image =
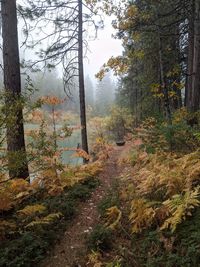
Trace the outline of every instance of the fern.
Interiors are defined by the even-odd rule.
[[[63,216],[63,214],[59,212],[60,213],[53,213],[41,218],[38,218],[38,219],[31,222],[32,223],[27,224],[25,228],[33,228],[38,226],[47,225],[48,225],[59,219]]]
[[[26,216],[30,217],[35,216],[35,215],[44,213],[46,211],[46,207],[44,205],[36,204],[34,205],[29,205],[24,208],[24,209],[17,211],[18,215],[21,216]]]
[[[101,254],[98,252],[92,250],[90,254],[88,256],[89,264],[92,264],[92,266],[97,267],[102,267],[103,265],[103,264],[100,259],[101,258]]]
[[[119,210],[117,206],[114,206],[108,209],[107,210],[106,214],[107,218],[106,227],[107,227],[113,230],[114,229],[116,228],[120,221],[122,216],[122,212]]]
[[[13,179],[15,180],[11,180],[9,183],[9,191],[15,194],[16,194],[27,191],[30,189],[30,185],[26,180],[22,179]]]
[[[187,190],[184,195],[180,194],[175,195],[170,199],[162,203],[168,208],[171,215],[164,223],[160,229],[162,230],[165,229],[170,228],[173,233],[176,229],[177,225],[181,223],[182,221],[186,219],[186,216],[191,216],[192,214],[192,210],[196,207],[200,205],[200,201],[198,200],[199,194],[199,186],[192,191]]]
[[[135,178],[138,194],[149,197],[154,197],[156,193],[162,192],[163,197],[168,198],[175,194],[179,194],[185,190],[192,189],[194,183],[198,183],[200,179],[200,153],[198,150],[197,152],[188,154],[179,158],[175,154],[159,153],[149,156],[149,160],[142,168],[140,163],[139,168],[136,173]]]
[[[0,211],[6,211],[11,209],[13,205],[13,200],[12,196],[8,191],[4,190],[2,191],[0,191]]]
[[[122,267],[121,263],[118,261],[117,262],[113,262],[109,263],[106,264],[106,267]]]
[[[156,212],[152,206],[151,205],[153,204],[144,199],[136,199],[132,201],[131,206],[131,211],[129,217],[130,221],[132,225],[132,232],[134,233],[138,233],[149,226],[151,226],[154,220],[156,213]]]
[[[3,240],[7,234],[10,234],[16,231],[17,227],[16,223],[13,221],[4,220],[0,220],[0,240]]]
[[[0,185],[0,211],[7,211],[14,207],[18,204],[22,202],[24,199],[26,197],[30,195],[30,188],[31,190],[30,184],[26,181],[22,179],[12,179],[14,180],[10,180],[6,181]]]

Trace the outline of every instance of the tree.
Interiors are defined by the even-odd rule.
[[[163,0],[159,1],[153,0],[136,0],[134,1],[126,1],[122,3],[120,7],[111,3],[112,8],[115,12],[117,18],[113,23],[114,28],[118,30],[116,37],[122,40],[124,49],[123,55],[115,58],[111,58],[104,66],[97,76],[100,77],[111,68],[120,76],[121,80],[120,86],[118,92],[118,100],[122,103],[129,103],[132,113],[136,115],[136,122],[145,117],[150,115],[164,115],[169,124],[171,124],[171,118],[174,111],[182,106],[182,101],[184,86],[186,80],[187,58],[186,49],[189,41],[193,47],[191,38],[192,30],[188,39],[188,21],[191,23],[193,16],[191,12],[191,1],[187,0],[182,1],[178,0],[172,1]],[[193,92],[199,92],[199,90],[191,90],[191,86],[187,86],[186,97],[190,92],[197,103],[199,103],[198,95]],[[192,28],[196,25],[196,30],[198,33],[198,12],[197,1],[195,1],[196,5],[196,18]],[[194,76],[190,67],[188,81]],[[193,52],[190,52],[191,56],[189,56],[191,64],[197,61],[191,60]],[[196,41],[196,49],[198,46],[198,39],[199,35],[197,32]],[[196,77],[200,76],[198,71],[196,71]],[[198,57],[197,49],[194,58]]]
[[[89,153],[88,147],[87,132],[86,114],[85,95],[84,75],[83,60],[83,9],[82,0],[78,0],[78,67],[79,87],[80,107],[80,114],[81,128],[82,148],[85,152]],[[84,159],[85,162],[88,162],[86,161],[88,160]]]
[[[7,128],[7,139],[8,161],[9,174],[10,178],[27,178],[29,175],[26,154],[24,134],[23,115],[23,108],[21,98],[21,88],[20,65],[19,57],[18,38],[17,21],[16,4],[16,0],[2,0],[1,3],[2,25],[3,49],[4,80],[4,83],[6,95]],[[18,165],[15,164],[16,158],[20,157],[20,161]]]
[[[195,112],[200,109],[200,4],[199,0],[192,0],[191,3],[191,12],[189,18],[189,34],[188,55],[188,67],[186,91],[186,97],[187,95],[186,104],[187,106],[190,111]]]
[[[94,108],[94,87],[92,82],[88,74],[85,79],[85,85],[86,101],[86,106],[90,106],[90,107]]]
[[[109,72],[102,80],[98,82],[96,89],[95,106],[95,111],[98,116],[104,116],[108,115],[109,111],[110,108],[114,101],[115,93],[115,86],[112,80],[111,81],[111,76]]]
[[[90,7],[93,1],[88,1],[74,0],[76,1],[51,0],[47,1],[41,0],[33,1],[27,0],[27,2],[30,6],[29,8],[20,6],[20,10],[24,17],[30,18],[33,25],[35,20],[37,21],[35,25],[30,28],[34,30],[37,28],[42,28],[45,24],[52,32],[45,33],[41,31],[44,35],[44,36],[33,42],[29,45],[33,48],[42,43],[40,42],[48,41],[49,45],[45,50],[42,46],[39,54],[40,58],[35,62],[30,64],[32,67],[38,63],[44,62],[49,67],[54,67],[57,65],[62,64],[63,68],[63,75],[65,90],[69,95],[76,84],[78,78],[80,103],[80,114],[82,141],[82,148],[88,153],[86,118],[85,107],[85,94],[83,62],[83,49],[87,46],[87,42],[83,35],[85,31],[83,24],[86,23],[90,26],[94,27],[96,33],[97,26],[93,18],[95,14]],[[87,13],[83,12],[83,6]]]

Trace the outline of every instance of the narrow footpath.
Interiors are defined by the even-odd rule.
[[[118,166],[117,162],[119,158],[128,153],[129,149],[129,145],[128,142],[125,146],[119,147],[116,146],[110,154],[110,156],[105,165],[103,170],[99,176],[101,184],[93,193],[90,199],[83,203],[81,207],[79,213],[73,220],[61,240],[50,253],[45,260],[41,265],[41,267],[85,267],[85,257],[87,253],[87,247],[85,243],[87,236],[91,231],[96,224],[98,224],[99,216],[97,209],[97,207],[102,198],[105,196],[108,190],[111,186],[114,180],[122,171],[122,167]]]

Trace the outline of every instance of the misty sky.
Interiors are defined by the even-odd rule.
[[[95,75],[100,69],[103,64],[106,63],[111,56],[117,56],[121,54],[122,52],[122,48],[121,41],[113,38],[111,34],[115,34],[115,30],[113,28],[111,24],[113,19],[105,16],[104,19],[104,29],[98,31],[97,39],[89,41],[89,49],[87,52],[86,58],[84,60],[84,65],[85,75],[89,75],[93,82],[95,82]],[[26,50],[22,49],[21,54],[22,58],[34,58],[35,52],[34,50]],[[20,44],[24,41],[24,37],[20,30],[19,31]],[[62,75],[62,70],[58,68],[58,74]],[[20,22],[19,24],[19,29],[22,27]],[[43,45],[47,43],[44,43],[43,41]]]
[[[103,19],[104,23],[104,29],[102,30],[98,30],[98,35],[96,39],[92,41],[89,41],[89,50],[87,53],[87,57],[84,61],[84,63],[85,75],[89,75],[93,82],[95,82],[95,75],[100,69],[103,64],[106,63],[111,56],[116,56],[121,54],[122,52],[122,48],[121,41],[116,39],[112,38],[112,34],[115,34],[115,30],[113,28],[111,24],[114,17],[112,18],[105,15]],[[21,57],[24,58],[28,59],[36,57],[35,56],[35,51],[31,50],[25,50],[25,52],[22,48],[21,53]],[[24,41],[24,37],[22,33],[19,34],[20,39],[20,43]],[[62,76],[62,70],[58,68],[58,72],[59,76]],[[23,21],[22,21],[20,22],[19,23],[19,29],[22,27]],[[42,46],[45,46],[46,44],[47,43],[43,42]],[[20,2],[20,0],[17,1]]]
[[[122,48],[121,41],[113,38],[110,36],[115,33],[115,31],[112,27],[111,23],[112,19],[108,18],[104,19],[105,26],[103,30],[99,30],[97,39],[89,42],[89,46],[90,52],[88,51],[87,55],[88,59],[85,60],[85,70],[86,76],[88,73],[92,80],[93,78],[94,80],[94,75],[98,72],[102,65],[107,62],[108,59],[112,56],[116,56],[121,54],[122,52]]]

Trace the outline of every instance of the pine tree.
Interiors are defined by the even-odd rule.
[[[29,174],[26,156],[26,152],[24,135],[23,114],[21,99],[21,87],[20,66],[19,55],[18,40],[17,19],[16,4],[16,0],[2,0],[1,3],[2,25],[3,49],[4,80],[4,84],[6,95],[7,117],[7,139],[8,161],[8,165],[10,178],[27,178]],[[14,162],[19,159],[20,156],[20,161],[18,165]]]

